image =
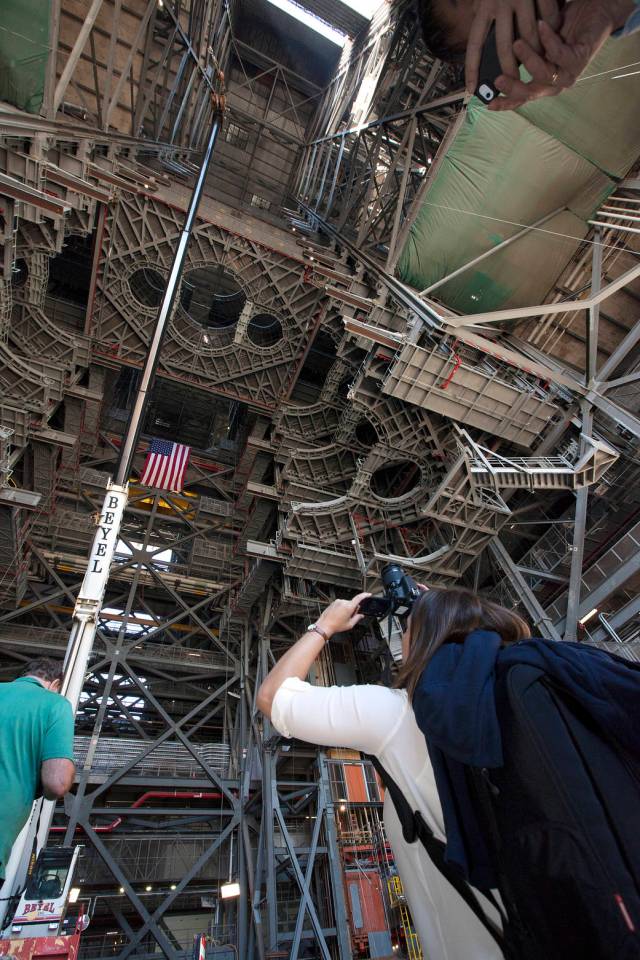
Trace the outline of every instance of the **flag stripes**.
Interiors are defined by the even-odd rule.
[[[178,492],[182,492],[184,478],[190,455],[190,447],[164,440],[154,439],[150,445],[140,482],[146,486]]]

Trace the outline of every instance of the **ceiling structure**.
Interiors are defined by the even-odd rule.
[[[363,870],[381,887],[392,942],[409,957],[421,955],[388,858],[375,779],[359,756],[284,743],[255,711],[255,688],[271,664],[331,598],[371,586],[390,557],[431,585],[466,584],[519,607],[542,636],[612,643],[632,656],[640,624],[640,501],[639,144],[626,104],[605,87],[584,99],[570,91],[533,115],[491,117],[464,101],[459,73],[428,57],[406,0],[381,5],[370,20],[339,0],[304,0],[299,5],[344,35],[341,47],[266,0],[93,0],[90,6],[59,0],[38,13],[13,3],[8,27],[25,56],[9,58],[4,37],[0,119],[0,634],[2,679],[42,650],[62,657],[107,481],[114,473],[202,151],[211,127],[217,70],[226,76],[226,109],[129,481],[129,500],[77,718],[78,781],[72,802],[56,812],[52,842],[83,843],[79,883],[93,914],[81,957],[190,956],[193,934],[209,932],[223,956],[262,957],[370,956],[348,887]],[[325,651],[314,672],[317,683],[376,680],[391,654],[376,626],[367,625]],[[157,492],[139,482],[153,437],[189,444],[192,451],[182,494]],[[639,59],[637,38],[603,50],[604,71]],[[549,163],[533,179],[522,142],[536,144]],[[220,884],[231,878],[242,884],[239,900],[221,901]],[[610,135],[597,135],[599,109],[609,118]],[[566,109],[577,118],[571,132],[563,127]]]

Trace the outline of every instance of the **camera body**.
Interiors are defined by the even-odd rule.
[[[391,563],[384,566],[380,574],[383,586],[383,594],[367,598],[360,603],[359,610],[361,614],[381,620],[391,616],[405,617],[409,615],[416,600],[420,595],[420,591],[415,581],[396,564]]]

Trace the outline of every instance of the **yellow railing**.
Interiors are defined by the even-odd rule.
[[[399,876],[393,875],[387,880],[389,894],[390,906],[398,908],[406,945],[408,960],[423,960],[423,955],[419,940],[412,926],[411,921],[404,894],[402,883]]]
[[[401,880],[399,876],[394,875],[388,878],[388,888],[390,901],[390,905],[393,907],[397,906],[401,901],[404,902],[404,894]]]

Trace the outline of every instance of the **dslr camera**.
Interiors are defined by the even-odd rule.
[[[383,593],[365,599],[359,604],[358,613],[381,620],[394,615],[401,618],[409,615],[415,601],[421,594],[415,581],[403,571],[399,565],[391,563],[384,566],[381,572],[381,578],[383,586]]]

